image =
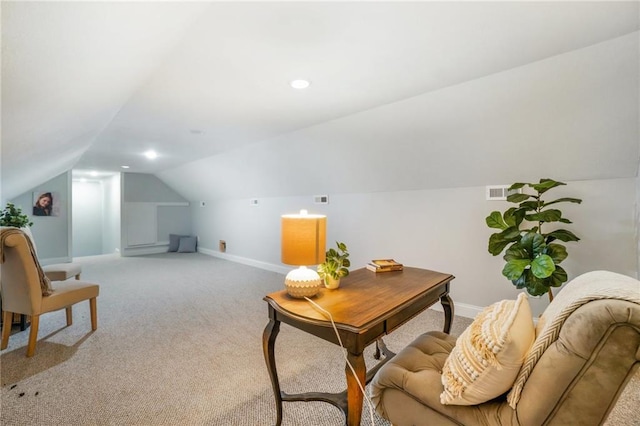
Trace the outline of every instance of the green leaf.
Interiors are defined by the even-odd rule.
[[[520,241],[520,245],[530,254],[530,257],[534,257],[541,253],[545,246],[545,242],[543,236],[535,232],[530,232],[524,235],[523,235]]]
[[[347,248],[345,244],[340,242],[336,242],[337,245],[340,251],[345,252],[347,251]]]
[[[509,190],[514,190],[522,188],[526,185],[528,184],[526,183],[522,183],[518,182],[511,185],[508,189]]]
[[[544,206],[552,205],[553,204],[563,202],[568,202],[580,204],[583,201],[580,199],[567,197],[563,197],[552,201],[546,202],[545,201]]]
[[[530,260],[526,259],[515,259],[508,261],[505,265],[503,269],[502,274],[510,280],[516,280],[522,275],[524,271],[530,264]]]
[[[530,260],[531,259],[527,251],[518,244],[520,243],[516,243],[507,249],[503,258],[507,262],[511,260],[526,259]]]
[[[512,280],[512,282],[516,287],[518,289],[522,289],[526,287],[527,287],[527,278],[530,273],[530,270],[525,270],[525,271],[520,277],[515,280]]]
[[[526,210],[526,211],[531,210],[536,211],[538,208],[538,201],[525,201],[520,204],[520,208]]]
[[[568,219],[564,218],[561,218],[560,220],[559,218],[559,222],[569,224],[574,223]]]
[[[559,229],[547,234],[546,235],[548,241],[553,241],[553,239],[557,239],[565,242],[574,241],[578,241],[581,239],[570,231],[562,229]]]
[[[345,267],[349,267],[351,266],[350,261],[349,259],[344,259],[343,262],[343,266]]]
[[[565,183],[552,180],[553,179],[540,179],[540,183],[536,184],[531,184],[530,186],[535,190],[541,194],[555,187],[563,185],[567,185]]]
[[[506,223],[511,226],[518,228],[524,219],[527,210],[520,207],[513,207],[504,212],[503,217]]]
[[[547,280],[550,286],[556,287],[560,287],[562,284],[568,280],[568,276],[565,270],[561,267],[556,265],[556,269],[553,273]]]
[[[562,216],[562,211],[555,209],[552,209],[524,216],[526,220],[537,222],[554,222],[559,220]]]
[[[508,202],[519,203],[528,199],[532,197],[533,196],[528,194],[522,193],[515,193],[517,194],[512,194],[507,196],[507,200]]]
[[[488,246],[488,252],[494,256],[499,255],[511,242],[500,237],[500,235],[496,233],[491,235],[489,239]]]
[[[488,250],[491,254],[495,256],[501,253],[504,248],[511,243],[518,240],[520,237],[520,231],[516,228],[510,227],[499,233],[495,233],[491,235],[489,239]]]
[[[563,245],[555,243],[547,245],[544,251],[544,254],[548,255],[552,258],[553,262],[557,265],[569,256],[566,249]]]
[[[545,294],[549,291],[549,287],[544,280],[537,278],[532,274],[527,280],[526,290],[530,295],[535,296],[540,296]]]
[[[549,277],[555,270],[556,268],[552,258],[547,255],[543,254],[536,257],[531,263],[531,271],[534,276],[541,279]]]
[[[486,219],[486,224],[491,228],[495,228],[503,230],[507,228],[508,228],[508,226],[503,219],[501,214],[497,211],[493,211]]]

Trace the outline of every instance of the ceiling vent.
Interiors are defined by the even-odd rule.
[[[486,186],[486,200],[495,201],[506,201],[508,195],[516,194],[518,193],[522,193],[522,189],[517,189],[511,190],[507,189],[512,185],[494,185],[490,186]]]

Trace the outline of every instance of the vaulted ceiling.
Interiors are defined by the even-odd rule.
[[[198,160],[219,155],[335,120],[494,75],[619,38],[637,39],[639,27],[638,2],[170,2],[2,2],[2,198],[9,199],[71,168],[120,171],[123,164],[130,167],[127,171],[162,174]],[[637,173],[638,142],[619,152],[620,157],[637,156],[617,172],[628,175]],[[312,85],[306,90],[293,90],[288,83],[297,78],[309,79]],[[158,152],[158,158],[150,162],[141,154],[150,148]],[[620,143],[629,145],[629,131]],[[394,144],[394,135],[388,135],[389,146]],[[637,55],[637,40],[630,50]]]

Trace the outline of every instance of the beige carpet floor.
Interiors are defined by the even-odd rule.
[[[36,355],[28,360],[24,355],[28,331],[13,333],[8,348],[0,354],[1,393],[0,424],[8,426],[41,425],[266,425],[275,423],[275,410],[271,386],[262,353],[262,333],[267,321],[267,305],[262,299],[265,294],[282,288],[283,275],[198,254],[172,254],[129,258],[102,256],[76,259],[83,264],[83,279],[101,284],[98,302],[99,329],[91,334],[87,302],[74,306],[74,325],[66,328],[64,310],[42,316]],[[340,391],[345,387],[343,354],[339,348],[283,324],[276,345],[276,356],[282,390],[289,392],[318,391]],[[302,403],[284,403],[284,426],[344,425],[343,415],[337,408],[322,402]],[[398,351],[419,334],[443,326],[442,313],[428,309],[385,339],[391,350]],[[640,381],[636,375],[608,421],[608,426],[637,425]],[[459,335],[470,322],[467,318],[455,317],[452,334]],[[367,352],[367,366],[375,363],[371,347]],[[374,415],[375,425],[388,426],[386,421]],[[369,415],[364,412],[362,425],[370,425]]]

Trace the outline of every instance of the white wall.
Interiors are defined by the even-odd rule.
[[[280,215],[304,209],[328,215],[327,245],[332,245],[338,240],[346,243],[350,250],[353,268],[362,267],[371,258],[392,257],[406,265],[431,269],[453,274],[452,297],[459,307],[468,307],[458,313],[473,315],[473,307],[482,307],[501,299],[515,297],[519,291],[500,274],[504,263],[501,257],[492,257],[487,250],[488,237],[493,231],[486,226],[485,217],[493,210],[504,211],[511,203],[485,200],[485,186],[451,189],[366,193],[356,194],[330,194],[329,205],[313,205],[312,196],[260,198],[258,206],[251,206],[248,199],[227,200],[192,208],[194,230],[200,237],[200,251],[274,270],[287,270],[280,262]],[[571,277],[596,269],[606,269],[637,277],[637,254],[634,233],[635,195],[635,179],[606,180],[568,182],[568,186],[555,189],[548,194],[553,197],[570,196],[584,199],[581,205],[565,204],[558,207],[575,223],[566,227],[583,239],[577,243],[567,243],[569,258],[562,263]],[[545,295],[541,300],[533,300],[534,310],[541,312],[548,302]],[[227,253],[223,255],[217,253],[219,239],[227,241]]]
[[[72,207],[73,211],[72,233],[73,249],[73,257],[87,256],[103,254],[102,250],[103,234],[103,192],[101,182],[97,181],[73,181],[72,189],[73,193],[73,203]]]
[[[154,175],[139,173],[123,173],[121,179],[122,203],[121,207],[122,217],[120,234],[121,235],[121,256],[139,255],[166,252],[168,248],[170,232],[187,235],[191,233],[191,217],[189,213],[189,202]]]
[[[74,196],[73,209],[73,256],[76,257],[115,253],[120,251],[120,174],[97,180],[84,181],[73,181],[73,192]]]
[[[110,178],[102,180],[103,192],[103,212],[102,235],[102,253],[105,254],[119,252],[121,248],[120,233],[120,226],[121,220],[120,213],[121,199],[120,182],[121,178],[119,173]]]
[[[29,215],[33,224],[31,228],[37,248],[39,260],[43,264],[66,262],[71,261],[72,251],[71,231],[72,215],[71,207],[72,205],[71,172],[69,171],[39,185],[11,200],[14,204],[22,209],[23,213]],[[33,197],[34,192],[40,193],[45,191],[56,192],[59,200],[53,202],[58,208],[58,216],[41,217],[32,215]]]

